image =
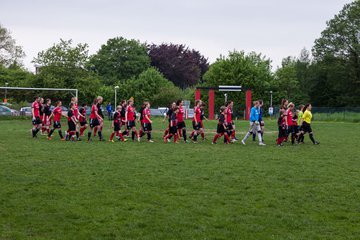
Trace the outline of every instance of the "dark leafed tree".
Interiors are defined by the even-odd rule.
[[[149,55],[151,59],[151,65],[159,69],[159,70],[165,77],[171,81],[177,86],[183,89],[197,84],[202,82],[202,77],[209,68],[208,60],[197,51],[189,48],[184,45],[170,44],[164,44],[158,45],[152,44],[154,45],[149,46]]]
[[[25,58],[25,54],[23,51],[21,46],[16,45],[16,42],[12,37],[9,30],[5,28],[0,24],[0,65],[6,66],[7,67],[11,65],[21,65],[21,61],[24,56]]]

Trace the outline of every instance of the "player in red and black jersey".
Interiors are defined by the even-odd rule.
[[[183,102],[182,100],[178,100],[176,103],[176,105],[178,108],[179,109],[177,115],[177,123],[178,135],[179,137],[183,137],[184,142],[186,143],[187,139],[186,132],[186,125],[184,120],[185,110],[184,112]]]
[[[84,131],[86,130],[87,126],[86,112],[87,108],[87,104],[83,103],[85,104],[82,104],[82,106],[79,110],[79,115],[80,131],[80,136],[84,136]]]
[[[124,126],[124,131],[122,132],[123,136],[128,136],[129,134],[128,129],[127,131],[126,120],[126,116],[127,102],[126,100],[122,100],[120,103],[121,107],[122,105],[121,114],[121,127]]]
[[[165,115],[163,121],[164,123],[167,118],[168,120],[168,126],[165,131],[163,135],[163,139],[169,132],[170,126],[170,119],[174,109],[175,109],[176,105],[176,104],[177,103],[173,102],[168,109],[168,110]]]
[[[192,139],[194,143],[197,143],[197,138],[200,133],[201,123],[201,111],[200,107],[202,103],[202,101],[200,100],[196,100],[195,103],[194,112],[194,116],[192,122],[194,131],[193,129],[193,131],[190,138]]]
[[[122,119],[121,114],[122,106],[120,105],[118,105],[113,117],[112,128],[113,126],[113,132],[112,132],[109,140],[110,142],[114,142],[113,138],[114,138],[115,134],[117,139],[122,141],[124,142],[128,140],[126,138],[125,140],[121,132],[121,125]]]
[[[206,120],[207,122],[207,118],[205,116],[205,109],[204,111],[206,104],[204,103],[202,103],[200,108],[201,110],[201,114],[200,118],[201,122],[199,123],[201,124],[200,133],[203,141],[204,139],[205,141],[205,137],[204,126],[203,121]]]
[[[293,110],[295,106],[292,102],[288,104],[288,107],[286,111],[286,116],[285,121],[287,128],[287,135],[290,135],[291,133],[291,138],[292,146],[295,142],[296,134],[296,132],[295,128],[297,128],[297,126],[294,126],[293,115]]]
[[[68,140],[75,141],[75,136],[77,131],[76,130],[77,120],[78,122],[77,118],[74,113],[75,111],[75,103],[71,102],[69,105],[69,109],[67,113],[68,127],[67,133],[65,140],[68,141]]]
[[[286,117],[285,112],[282,108],[279,113],[280,115],[277,122],[279,131],[278,133],[277,144],[279,146],[283,146],[282,142],[283,143],[286,139],[287,138],[286,123]]]
[[[49,135],[51,124],[51,117],[50,119],[51,113],[51,109],[50,111],[51,105],[51,99],[46,99],[46,103],[43,108],[42,120],[43,130],[42,132],[45,133],[46,130],[48,136],[48,133]]]
[[[93,103],[92,108],[91,106],[90,121],[90,128],[88,132],[88,141],[91,141],[91,137],[93,129],[98,129],[99,140],[101,141],[103,140],[102,135],[100,122],[103,122],[103,118],[99,115],[98,105],[98,98],[96,98]]]
[[[145,131],[143,127],[144,119],[144,117],[143,112],[145,108],[146,102],[144,102],[141,106],[139,110],[139,112],[137,122],[139,123],[140,121],[140,125],[141,125],[139,130],[139,134],[140,138],[144,136],[145,135]]]
[[[48,140],[49,140],[53,139],[51,137],[54,131],[57,129],[61,140],[65,140],[62,134],[61,125],[60,120],[61,122],[61,116],[67,117],[68,116],[64,114],[63,115],[61,105],[62,107],[62,103],[61,101],[57,101],[51,115],[50,114],[50,118],[53,117],[54,124],[53,125],[53,129],[51,129],[49,134],[48,135]]]
[[[227,130],[228,134],[232,139],[232,141],[237,141],[238,139],[236,138],[235,131],[235,125],[233,119],[233,100],[232,102],[231,100],[226,103],[226,111],[225,113],[227,125]]]
[[[103,97],[102,96],[98,96],[97,99],[97,103],[96,105],[97,109],[97,113],[100,118],[98,119],[99,123],[99,127],[95,128],[94,131],[94,135],[93,133],[94,137],[95,137],[98,131],[98,130],[102,131],[104,121],[103,120],[104,118],[102,106],[103,101]],[[101,141],[103,140],[102,135],[101,136],[101,138],[99,134],[99,139],[100,137]],[[101,134],[103,133],[99,133]]]
[[[169,133],[164,137],[164,141],[165,143],[169,142],[172,136],[174,136],[174,143],[178,143],[177,138],[178,140],[178,136],[177,125],[178,125],[177,120],[177,115],[179,111],[179,108],[177,107],[175,107],[170,117],[170,124]]]
[[[79,119],[80,115],[78,105],[78,99],[76,97],[72,97],[71,99],[71,103],[73,103],[73,113],[76,120],[76,138],[79,142],[81,140],[80,137],[80,126]]]
[[[135,136],[137,136],[137,140],[140,141],[140,137],[136,129],[135,117],[135,109],[133,105],[133,101],[131,100],[129,100],[127,106],[128,104],[126,111],[126,117],[127,129],[130,130],[131,128],[132,132],[132,138],[133,142],[135,140]]]
[[[37,137],[37,134],[41,128],[41,124],[42,124],[40,117],[41,117],[40,112],[40,97],[35,97],[35,99],[33,103],[32,104],[32,122],[33,126],[32,131],[32,136],[33,138]]]
[[[150,108],[150,104],[149,102],[145,102],[144,104],[145,108],[143,110],[143,114],[142,112],[143,118],[142,123],[144,132],[147,134],[147,138],[148,142],[153,142],[151,133],[152,131],[152,124]]]
[[[228,135],[226,117],[227,111],[227,107],[223,106],[220,109],[220,115],[218,121],[217,129],[217,133],[214,137],[212,144],[216,144],[217,139],[223,136],[224,136],[225,142],[224,140],[225,144],[226,144],[230,143],[230,139]]]

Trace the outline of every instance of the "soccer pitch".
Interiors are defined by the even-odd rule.
[[[207,130],[207,140],[194,144],[163,143],[161,136],[165,125],[158,118],[154,124],[154,143],[140,142],[99,142],[95,137],[92,142],[61,142],[56,131],[51,142],[39,135],[38,139],[30,139],[31,121],[9,120],[0,120],[0,239],[360,239],[360,157],[359,142],[360,124],[344,123],[314,122],[313,127],[316,139],[322,143],[315,147],[305,135],[305,145],[277,147],[275,143],[276,135],[275,121],[267,121],[265,139],[266,146],[262,147],[249,139],[245,147],[239,142],[229,145],[222,144],[222,139],[215,145],[210,145],[215,131],[216,121],[204,123]],[[237,121],[237,138],[242,138],[248,127],[248,122]],[[110,122],[106,121],[104,136],[108,140]],[[188,135],[191,131],[191,124],[187,121]],[[68,128],[64,121],[63,130]]]

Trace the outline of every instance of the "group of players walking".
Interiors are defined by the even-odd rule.
[[[87,118],[87,105],[83,104],[79,109],[78,105],[78,101],[76,97],[72,98],[67,113],[62,113],[62,101],[57,101],[52,110],[51,100],[36,97],[32,105],[32,121],[33,125],[32,134],[33,138],[37,137],[39,131],[51,141],[54,132],[57,131],[62,141],[80,141],[88,127],[87,140],[91,141],[93,136],[98,136],[100,141],[104,141],[102,132],[104,124],[104,117],[101,106],[103,101],[102,97],[98,96],[94,101],[91,107],[88,125]],[[148,142],[153,142],[152,135],[152,123],[149,102],[144,102],[137,115],[134,105],[134,101],[132,99],[121,101],[113,115],[112,126],[112,132],[109,139],[110,142],[114,142],[114,138],[120,141],[127,141],[126,137],[130,137],[130,131],[132,140],[141,141],[141,138],[146,135]],[[303,142],[304,134],[309,133],[311,141],[315,144],[320,144],[314,139],[311,127],[311,104],[304,105],[301,110],[294,111],[294,104],[283,99],[278,121],[279,133],[277,144],[282,147],[284,141],[287,141],[289,135],[291,135],[291,144]],[[173,138],[174,143],[184,142],[188,143],[185,119],[185,111],[182,99],[172,103],[167,112],[163,122],[168,121],[168,125],[163,135],[163,141],[167,143]],[[216,144],[219,138],[224,137],[224,143],[227,144],[237,141],[235,130],[235,125],[233,119],[233,101],[228,101],[225,105],[220,108],[216,133],[211,144]],[[263,101],[255,101],[250,113],[250,128],[241,142],[244,146],[247,139],[252,136],[254,141],[258,137],[259,145],[265,145],[263,140],[264,126],[264,122],[262,118],[263,112],[262,107]],[[197,143],[200,135],[204,141],[205,135],[203,120],[207,120],[204,113],[205,104],[200,100],[195,100],[194,115],[192,121],[193,130],[189,137],[193,143]],[[67,118],[68,128],[63,134],[60,121],[62,116]],[[136,122],[140,122],[141,126],[138,131],[136,127]],[[52,119],[54,125],[51,127]]]

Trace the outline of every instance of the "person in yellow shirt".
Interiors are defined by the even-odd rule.
[[[308,103],[308,104],[305,105],[303,109],[303,115],[302,115],[300,123],[301,123],[301,129],[300,134],[298,139],[302,139],[304,135],[304,134],[309,133],[309,136],[314,145],[317,145],[321,143],[317,141],[315,141],[312,130],[311,125],[312,117],[311,108],[312,110],[312,105]]]

